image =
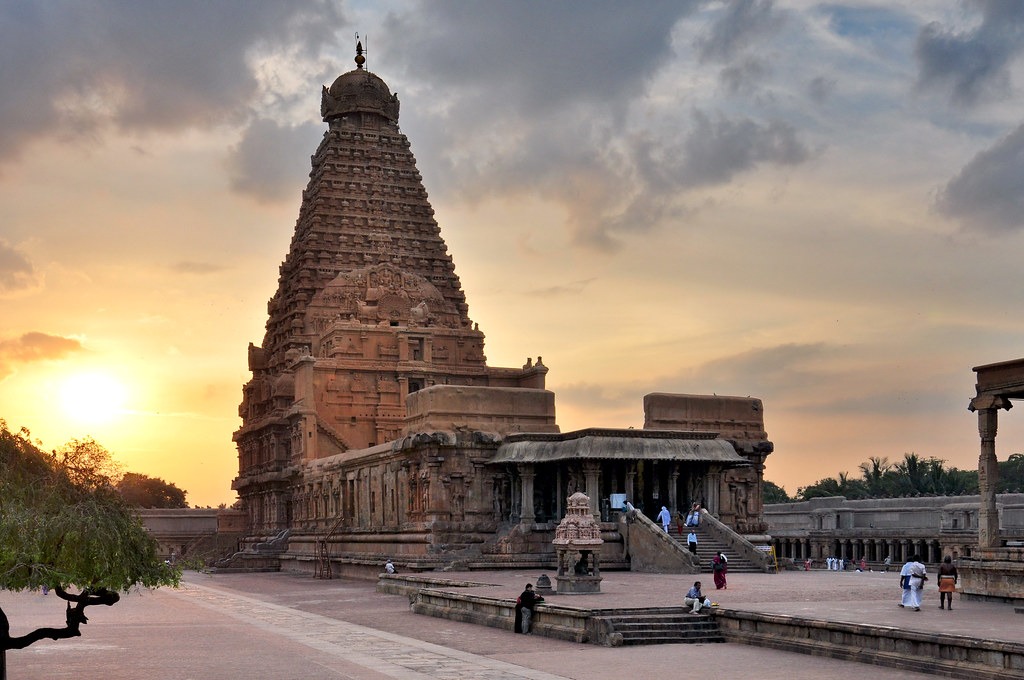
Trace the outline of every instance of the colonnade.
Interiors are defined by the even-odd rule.
[[[874,563],[882,563],[886,557],[891,557],[891,564],[902,565],[911,555],[918,554],[924,563],[939,563],[946,555],[965,556],[970,554],[970,545],[952,545],[935,538],[912,538],[904,539],[882,538],[855,538],[809,537],[807,538],[776,538],[772,541],[778,557],[792,559],[797,562],[802,562],[808,559],[819,561],[829,557],[833,557],[855,561],[865,560]]]

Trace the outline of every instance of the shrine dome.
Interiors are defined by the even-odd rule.
[[[323,90],[321,112],[323,119],[328,122],[351,113],[374,113],[382,116],[392,123],[397,123],[399,111],[399,103],[397,95],[391,93],[387,84],[379,77],[363,68],[364,59],[361,46],[357,46],[356,69],[343,74],[337,78],[329,88],[325,86]]]

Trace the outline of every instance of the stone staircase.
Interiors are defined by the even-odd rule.
[[[691,644],[725,642],[717,622],[710,616],[704,614],[696,615],[689,613],[689,608],[671,607],[640,610],[621,610],[617,612],[603,612],[594,618],[608,634],[607,640],[612,646],[625,645],[640,645],[680,643]]]
[[[702,573],[712,573],[711,560],[718,551],[722,551],[728,559],[728,573],[761,573],[763,569],[749,560],[749,559],[733,550],[725,543],[700,526],[690,528],[684,527],[681,535],[675,533],[676,526],[670,527],[672,538],[676,539],[682,547],[687,548],[686,537],[689,529],[693,529],[698,538],[697,553]]]

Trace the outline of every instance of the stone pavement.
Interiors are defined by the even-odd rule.
[[[537,637],[412,614],[405,597],[376,594],[373,583],[348,580],[321,581],[297,574],[239,574],[209,575],[188,573],[180,590],[143,591],[127,595],[114,607],[91,607],[83,636],[75,640],[47,641],[8,654],[8,680],[75,678],[189,680],[202,678],[333,679],[436,678],[620,680],[633,677],[674,677],[686,673],[796,680],[870,673],[873,679],[922,678],[926,675],[735,644],[668,645],[608,648]],[[935,589],[926,592],[924,610],[912,613],[896,607],[898,590],[896,574],[818,573],[735,574],[727,591],[706,590],[724,607],[895,626],[1024,642],[1024,618],[1007,605],[956,600],[955,611],[938,611]],[[607,572],[600,595],[556,596],[559,605],[622,607],[676,604],[695,577]],[[63,618],[63,604],[52,595],[1,593],[0,600],[16,635],[36,626],[59,624]],[[481,594],[515,597],[527,581],[534,582],[541,572],[512,571],[441,575],[492,584],[481,589]]]

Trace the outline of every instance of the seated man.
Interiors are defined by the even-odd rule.
[[[689,606],[692,608],[691,613],[695,614],[699,614],[702,607],[711,607],[711,601],[701,593],[701,581],[696,581],[693,586],[687,593],[684,599],[684,606]]]

